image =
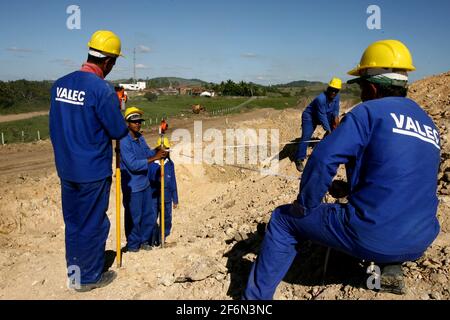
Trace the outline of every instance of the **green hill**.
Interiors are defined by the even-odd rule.
[[[279,87],[307,87],[322,86],[326,84],[321,82],[316,81],[298,80],[297,81],[293,81],[285,84],[279,84],[274,86]]]

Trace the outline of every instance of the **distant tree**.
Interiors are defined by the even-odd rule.
[[[30,105],[32,108],[33,104],[37,104],[50,103],[50,91],[52,83],[48,81],[28,81],[23,79],[21,80],[4,82],[0,80],[0,108],[12,108],[16,105],[23,104]]]
[[[144,96],[148,101],[153,102],[157,101],[158,97],[158,95],[152,92],[147,92]]]

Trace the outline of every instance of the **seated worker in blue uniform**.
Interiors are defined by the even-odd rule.
[[[164,214],[165,240],[164,245],[167,247],[175,246],[177,242],[171,241],[167,241],[166,238],[170,235],[172,226],[172,203],[175,210],[178,206],[178,196],[174,162],[170,159],[170,142],[165,136],[161,143],[161,136],[157,141],[155,148],[157,150],[162,149],[166,151],[167,155],[164,159]],[[148,176],[152,190],[153,206],[161,219],[161,166],[160,161],[154,161],[149,164],[149,174]],[[158,230],[155,229],[153,233],[153,239],[152,244],[156,246],[160,245],[161,237],[161,231],[159,226]]]
[[[382,269],[378,290],[400,294],[405,292],[401,263],[419,259],[436,238],[440,230],[437,214],[437,178],[440,160],[440,141],[439,132],[432,120],[416,102],[407,97],[408,71],[415,70],[410,52],[404,44],[396,40],[383,40],[371,44],[365,51],[357,68],[348,73],[359,78],[349,81],[360,83],[362,102],[348,113],[334,132],[317,145],[307,163],[301,178],[300,191],[294,203],[276,208],[272,214],[258,257],[252,267],[244,294],[243,299],[272,299],[278,285],[288,270],[297,253],[296,246],[301,239],[308,239],[360,259],[373,262]],[[330,186],[340,164],[346,164],[349,195],[347,204],[326,204],[321,202]]]
[[[326,136],[339,125],[339,121],[340,96],[338,94],[342,87],[342,81],[338,78],[333,78],[329,83],[327,89],[313,100],[302,113],[302,135],[300,140],[295,158],[295,163],[298,171],[302,171],[304,167],[304,161],[307,155],[307,149],[312,136],[318,124],[321,125],[326,132]]]
[[[155,151],[150,149],[140,131],[141,127],[143,111],[135,107],[126,108],[125,115],[125,119],[128,125],[129,134],[120,141],[120,163],[122,182],[123,203],[125,210],[125,233],[127,241],[127,252],[137,252],[141,249],[146,250],[151,250],[150,240],[154,229],[156,229],[157,214],[152,204],[150,183],[147,177],[148,173],[148,164],[160,159],[167,154],[162,150]]]

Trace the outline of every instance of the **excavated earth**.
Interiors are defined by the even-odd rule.
[[[111,221],[111,229],[106,248],[106,260],[109,268],[118,272],[118,278],[108,287],[85,293],[75,293],[67,288],[65,279],[66,275],[64,239],[64,225],[61,212],[60,183],[55,171],[50,141],[5,146],[0,149],[0,262],[0,299],[238,299],[245,285],[252,262],[256,258],[270,214],[277,206],[292,202],[298,193],[299,177],[291,160],[295,147],[284,142],[294,141],[300,134],[299,129],[302,101],[297,108],[284,110],[265,109],[223,117],[179,119],[172,122],[171,128],[185,128],[193,132],[193,119],[203,119],[203,130],[214,128],[224,133],[226,128],[279,129],[280,159],[278,175],[263,175],[257,171],[262,165],[225,166],[187,163],[177,159],[176,168],[181,206],[173,211],[173,233],[169,240],[178,242],[175,247],[123,254],[123,266],[117,269],[115,258],[115,187],[112,188],[108,213]],[[407,289],[405,296],[371,291],[366,288],[366,264],[331,250],[327,273],[323,275],[324,258],[327,249],[311,242],[300,243],[298,255],[275,295],[275,299],[289,300],[308,299],[449,299],[450,231],[450,145],[449,141],[450,115],[450,72],[415,82],[410,89],[410,97],[417,101],[433,118],[440,130],[442,142],[442,161],[438,179],[439,217],[442,232],[420,260],[404,264]],[[155,140],[155,130],[146,129],[145,136],[149,142]],[[316,130],[316,137],[321,137],[324,133]],[[343,110],[348,110],[351,106],[344,103]],[[344,177],[342,167],[337,177]],[[327,195],[326,201],[336,201]],[[126,243],[122,233],[122,247]]]

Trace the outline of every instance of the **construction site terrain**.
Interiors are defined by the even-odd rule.
[[[113,178],[108,215],[111,221],[111,230],[106,246],[106,258],[109,268],[118,272],[118,278],[109,286],[86,293],[77,293],[67,288],[64,235],[64,224],[61,211],[60,184],[54,165],[53,153],[50,140],[33,143],[7,145],[0,148],[0,279],[0,299],[239,299],[245,286],[251,265],[257,255],[271,213],[277,206],[295,201],[299,187],[299,175],[289,157],[295,150],[293,145],[281,146],[279,176],[265,176],[255,171],[236,167],[201,164],[175,164],[180,202],[179,207],[173,211],[173,233],[170,240],[178,242],[175,247],[123,254],[122,268],[118,269],[115,262],[115,182]],[[440,131],[442,148],[440,173],[438,177],[439,217],[441,228],[440,235],[420,260],[403,264],[408,293],[401,295],[374,292],[366,288],[367,271],[361,262],[331,250],[327,273],[323,278],[323,264],[327,249],[311,242],[299,243],[298,255],[288,273],[276,291],[275,299],[287,300],[322,299],[450,299],[450,146],[449,139],[450,117],[450,72],[415,82],[410,89],[410,97],[419,103],[434,120]],[[292,141],[300,135],[301,110],[306,105],[300,105],[296,108],[283,110],[264,109],[222,117],[203,117],[203,130],[213,127],[224,132],[226,128],[280,129],[280,142]],[[186,128],[192,132],[195,118],[171,120],[170,128]],[[157,139],[154,131],[143,135],[152,143]],[[324,131],[317,130],[315,135],[320,138]],[[126,242],[122,233],[122,246]]]

